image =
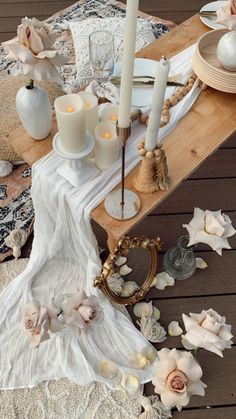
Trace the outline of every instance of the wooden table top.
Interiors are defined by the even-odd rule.
[[[171,188],[167,191],[160,191],[150,194],[146,194],[138,193],[142,206],[140,212],[132,219],[125,221],[114,220],[105,212],[103,203],[93,210],[91,214],[92,218],[106,230],[108,235],[112,237],[116,240],[133,228],[138,223],[170,194],[175,190],[178,185],[191,175],[203,161],[217,149],[236,129],[236,121],[234,116],[236,107],[236,95],[221,92],[208,87],[205,91],[202,91],[199,97],[191,109],[183,119],[179,122],[177,126],[164,140],[163,147],[166,152],[169,170],[172,181]],[[140,57],[159,60],[162,55],[170,57],[196,42],[200,36],[209,30],[200,20],[198,14],[194,16],[181,24],[166,35],[155,41],[137,54],[137,57]],[[134,189],[132,185],[132,179],[134,175],[138,170],[138,165],[126,178],[125,188]],[[119,185],[114,189],[120,189]]]
[[[114,220],[106,214],[103,202],[91,212],[91,217],[105,229],[109,237],[117,240],[137,224],[169,195],[175,190],[177,186],[193,172],[210,155],[236,130],[235,110],[236,102],[236,95],[221,92],[208,87],[199,97],[187,115],[179,122],[177,126],[164,140],[164,148],[166,152],[170,174],[172,181],[169,191],[160,191],[150,194],[139,194],[142,205],[140,212],[132,219],[125,221]],[[155,41],[137,54],[137,57],[159,60],[162,54],[170,57],[196,42],[200,36],[209,30],[200,20],[198,14],[194,16],[184,22],[159,39]],[[17,153],[21,154],[24,159],[31,164],[48,153],[52,148],[52,139],[57,130],[56,123],[54,119],[50,136],[43,141],[36,141],[32,139],[24,132],[23,128],[18,128],[9,137],[9,141]],[[126,178],[126,188],[133,189],[132,178],[138,169],[138,165]],[[119,184],[116,189],[120,188]]]

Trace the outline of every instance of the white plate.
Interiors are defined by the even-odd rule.
[[[150,106],[152,98],[153,90],[153,86],[135,86],[132,90],[132,106],[139,107],[143,107]],[[134,76],[140,76],[144,75],[147,76],[155,76],[157,64],[157,61],[152,60],[143,58],[139,58],[134,60]],[[175,87],[169,86],[166,88],[165,100],[169,98],[175,91]],[[116,75],[121,75],[121,62],[115,63],[113,74]]]
[[[200,10],[200,12],[205,11],[216,11],[222,7],[228,2],[226,1],[214,1],[203,6]],[[213,29],[221,29],[226,27],[216,22],[216,17],[209,18],[207,17],[200,16],[201,21],[207,26]]]

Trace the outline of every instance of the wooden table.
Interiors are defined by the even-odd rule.
[[[172,181],[169,191],[159,191],[152,194],[139,194],[142,204],[142,208],[135,218],[125,221],[116,221],[106,214],[103,202],[91,212],[92,219],[105,229],[108,237],[108,246],[111,251],[120,237],[125,234],[135,226],[170,194],[210,155],[236,130],[235,110],[236,106],[236,95],[229,94],[207,88],[200,96],[186,116],[180,121],[175,129],[165,138],[164,147],[168,160],[169,171]],[[202,34],[206,33],[208,29],[200,20],[198,14],[194,16],[175,28],[168,34],[155,41],[137,54],[137,57],[141,57],[158,60],[163,55],[170,57],[196,42]],[[20,128],[10,135],[9,140],[17,153],[21,154],[26,161],[32,164],[51,150],[52,139],[56,131],[55,120],[50,136],[42,142],[38,142],[28,137]],[[126,177],[126,187],[132,189],[132,178],[139,168],[137,167]]]

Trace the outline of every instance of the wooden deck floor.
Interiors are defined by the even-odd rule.
[[[135,234],[145,234],[151,237],[159,235],[164,242],[160,258],[161,262],[163,252],[176,243],[178,237],[185,232],[181,225],[191,219],[194,206],[198,206],[203,209],[221,209],[229,215],[236,227],[236,135],[211,157],[162,204],[131,232]],[[178,320],[181,324],[181,313],[199,312],[203,309],[212,308],[216,310],[227,318],[227,323],[233,324],[233,333],[236,334],[236,236],[229,240],[233,249],[223,251],[222,258],[202,244],[197,246],[196,254],[204,258],[210,266],[204,271],[198,270],[191,279],[176,282],[175,286],[162,291],[153,288],[148,296],[161,311],[161,323],[166,328],[171,320]],[[205,397],[193,397],[189,406],[180,413],[174,413],[174,418],[191,419],[236,419],[236,345],[230,350],[224,350],[224,359],[203,350],[199,353],[199,360],[204,372],[203,381],[208,385]],[[58,10],[72,2],[68,1],[47,2],[55,4],[46,7],[46,2],[42,2],[24,0],[1,0],[0,19],[1,26],[0,33],[0,41],[11,37],[19,20],[20,11],[24,7],[28,9],[40,6],[40,18],[53,13],[52,7],[58,7]],[[178,23],[193,14],[208,1],[198,0],[190,1],[182,0],[176,3],[171,0],[158,2],[154,0],[142,0],[140,9],[151,14],[157,14],[161,17],[173,20]],[[157,349],[164,346],[180,348],[180,338],[171,337],[162,345],[157,345]],[[105,234],[98,226],[94,227],[99,243],[104,246],[106,239]],[[139,274],[142,279],[144,260],[139,259]],[[146,394],[152,394],[153,390],[151,385],[146,385]],[[29,255],[30,240],[22,255]],[[159,272],[163,268],[160,261]]]
[[[130,232],[137,236],[144,234],[150,237],[160,236],[163,241],[162,250],[160,254],[158,272],[162,272],[162,260],[164,252],[169,248],[175,245],[179,236],[187,232],[181,225],[189,222],[192,217],[194,207],[197,206],[203,209],[216,210],[220,209],[229,215],[235,227],[236,223],[236,135],[234,135],[218,150],[188,179],[159,206],[142,222]],[[147,296],[161,311],[161,324],[167,329],[169,323],[173,320],[177,320],[183,328],[182,313],[199,312],[203,309],[213,308],[222,315],[226,316],[227,322],[233,326],[232,334],[236,335],[236,236],[229,239],[232,249],[223,251],[223,255],[219,256],[206,245],[198,244],[196,248],[196,255],[203,258],[209,265],[205,270],[197,270],[192,278],[182,281],[177,281],[173,287],[167,287],[163,292],[153,287]],[[181,413],[174,412],[174,418],[193,419],[236,419],[236,344],[232,349],[224,351],[224,358],[220,358],[216,355],[204,350],[200,351],[198,358],[203,370],[203,381],[208,385],[205,397],[192,397],[191,402]],[[134,280],[142,281],[146,273],[147,260],[142,256],[137,260]],[[163,347],[174,348],[181,348],[180,338],[169,337],[163,344],[156,345],[157,350]],[[100,245],[105,246],[106,238],[101,228],[94,224],[94,230]],[[147,395],[153,394],[153,386],[149,384],[144,387]],[[129,310],[132,316],[133,311],[131,306]]]
[[[186,231],[181,225],[191,220],[194,205],[204,209],[216,210],[221,209],[231,217],[234,226],[236,226],[236,136],[234,136],[212,156],[162,204],[132,232],[136,234],[145,234],[151,237],[159,235],[164,242],[162,252],[175,245],[178,237]],[[236,334],[236,283],[235,279],[236,265],[236,236],[229,240],[233,249],[224,252],[221,257],[204,245],[197,245],[196,254],[206,260],[209,265],[206,270],[197,270],[191,279],[176,282],[175,286],[166,288],[163,292],[152,288],[148,296],[161,311],[161,323],[166,329],[170,321],[177,320],[182,324],[181,313],[199,312],[203,309],[213,308],[221,314],[226,316],[227,322],[233,325],[233,334]],[[174,414],[175,418],[192,419],[235,419],[236,415],[236,345],[230,350],[225,350],[223,360],[214,354],[201,350],[199,354],[199,360],[204,372],[203,381],[207,384],[206,397],[193,397],[189,406],[183,412]],[[164,346],[169,348],[176,347],[181,348],[180,338],[169,337],[163,344],[155,346],[159,349]],[[144,260],[139,260],[139,270],[141,279],[144,265]],[[152,384],[147,384],[146,389],[147,394],[153,394]],[[162,255],[160,255],[160,265],[158,271],[162,271]]]

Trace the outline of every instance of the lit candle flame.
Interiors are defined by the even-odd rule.
[[[84,109],[89,109],[91,106],[90,102],[84,102]]]
[[[105,132],[103,135],[103,138],[106,139],[110,139],[111,138],[111,134],[109,132]]]
[[[68,113],[71,113],[75,111],[75,109],[73,107],[69,106],[68,106],[66,110]]]
[[[111,120],[115,122],[117,121],[117,115],[111,115]]]

